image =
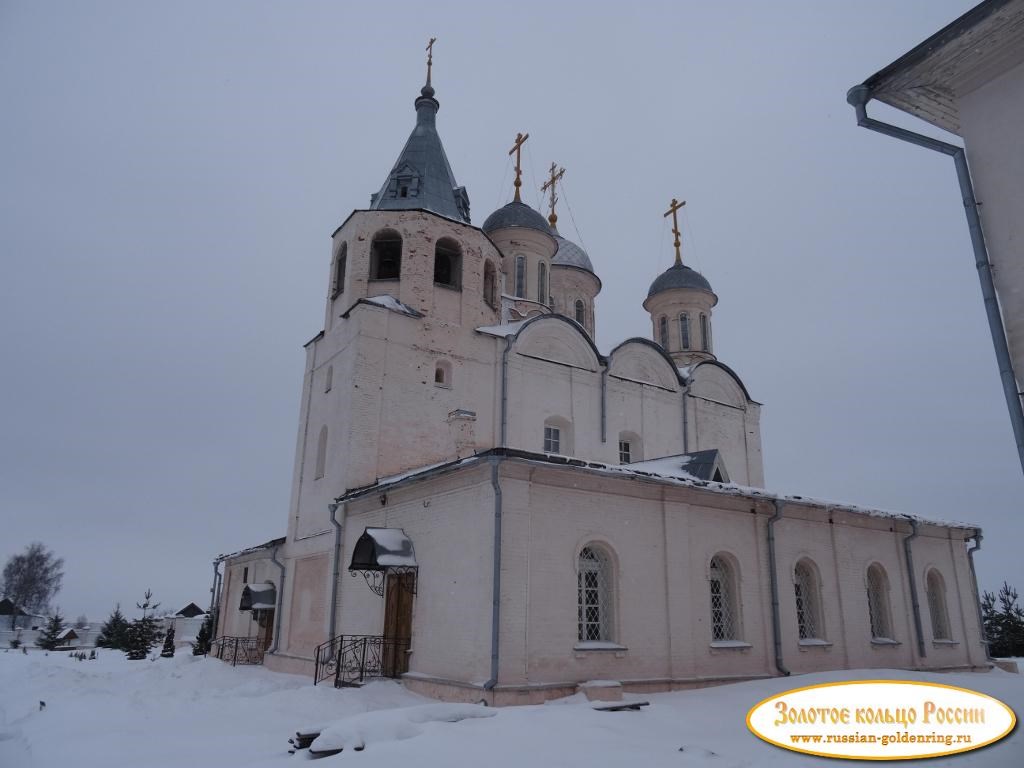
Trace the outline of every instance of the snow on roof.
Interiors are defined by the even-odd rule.
[[[368,303],[383,307],[387,309],[404,313],[418,315],[417,311],[406,305],[394,297],[386,294],[367,298],[364,300]]]
[[[219,555],[217,561],[233,558],[282,545],[285,543],[285,537],[281,537],[269,541],[262,544],[226,554]]]
[[[528,320],[522,320],[505,324],[479,327],[475,329],[478,332],[498,337],[508,337],[516,334]]]
[[[871,517],[914,520],[918,522],[943,527],[980,530],[980,525],[959,521],[945,521],[926,518],[921,516],[792,494],[780,493],[734,483],[722,483],[694,478],[680,466],[680,457],[664,457],[643,462],[649,468],[639,469],[637,465],[611,465],[567,457],[503,448],[495,448],[470,457],[446,463],[430,465],[405,472],[393,479],[383,480],[371,486],[351,490],[337,500],[355,498],[370,491],[416,479],[439,470],[450,471],[462,466],[487,460],[492,456],[503,456],[514,459],[569,466],[600,474],[630,476],[664,483],[694,487],[725,495],[748,497],[768,501],[776,500],[824,507]],[[651,465],[657,466],[657,471],[650,469]]]

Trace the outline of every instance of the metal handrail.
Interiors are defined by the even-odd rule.
[[[315,654],[314,685],[333,676],[335,687],[361,685],[367,678],[382,677],[398,677],[407,670],[408,656],[411,645],[410,638],[387,637],[380,635],[339,635],[318,646]]]
[[[232,636],[223,636],[218,638],[211,643],[210,655],[224,661],[230,661],[233,667],[239,664],[253,664],[258,665],[263,663],[263,658],[269,644],[264,638],[254,637]]]

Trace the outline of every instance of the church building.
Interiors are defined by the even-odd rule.
[[[613,681],[613,689],[655,691],[840,668],[987,669],[972,557],[982,538],[977,528],[765,491],[760,419],[761,406],[716,349],[712,319],[719,297],[706,278],[683,262],[675,199],[671,203],[676,259],[636,300],[650,316],[651,338],[628,338],[604,353],[595,344],[595,299],[603,287],[590,255],[558,232],[555,208],[560,172],[552,165],[549,217],[521,202],[519,151],[527,136],[516,137],[514,199],[473,225],[467,190],[456,181],[437,130],[438,105],[428,66],[427,82],[416,99],[414,130],[367,208],[353,211],[333,233],[323,328],[307,344],[291,498],[284,537],[215,561],[216,655],[343,685],[378,676],[399,677],[408,688],[439,698],[501,705],[537,702],[574,693],[588,681]]]

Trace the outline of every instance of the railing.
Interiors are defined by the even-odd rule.
[[[411,642],[409,638],[402,638],[362,635],[340,635],[318,646],[316,650],[314,677],[314,685],[321,681],[333,678],[335,687],[359,685],[368,678],[381,677],[398,677],[408,670],[408,653]]]
[[[263,663],[263,658],[268,645],[266,639],[255,637],[237,637],[228,636],[218,638],[211,643],[210,655],[230,663],[234,666],[240,664],[253,664],[258,665]]]

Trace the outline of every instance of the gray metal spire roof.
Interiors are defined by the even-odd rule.
[[[394,210],[425,209],[451,219],[469,224],[470,218],[468,194],[464,187],[458,186],[436,129],[435,120],[440,103],[434,98],[434,90],[429,83],[421,89],[421,96],[415,100],[416,125],[380,191],[371,196],[370,210]]]
[[[702,290],[713,293],[710,283],[702,275],[691,268],[680,263],[676,263],[656,278],[649,288],[648,297],[652,296],[663,291],[682,288]]]

